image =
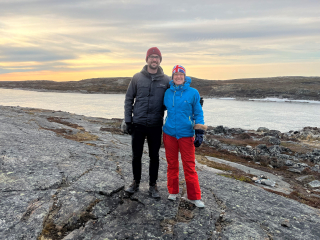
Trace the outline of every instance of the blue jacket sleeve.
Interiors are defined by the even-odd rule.
[[[199,92],[195,89],[195,91],[193,103],[193,115],[195,122],[195,124],[200,124],[204,125],[204,117],[202,108],[200,102],[200,96]]]

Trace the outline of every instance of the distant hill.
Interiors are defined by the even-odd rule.
[[[293,99],[320,100],[320,77],[293,77],[288,77],[254,78],[245,79],[221,80],[205,80],[193,77],[191,86],[199,90],[201,96],[208,97],[223,97],[246,98],[260,98],[273,97]],[[71,92],[92,93],[125,93],[131,78],[127,77],[123,77],[121,78],[99,78],[87,79],[79,81],[58,82],[52,81],[0,81],[0,88],[14,88],[45,91]]]

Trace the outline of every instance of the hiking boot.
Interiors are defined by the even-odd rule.
[[[139,183],[136,183],[135,179],[130,186],[126,189],[125,188],[125,192],[132,194],[138,191],[139,191]]]
[[[179,194],[169,194],[168,199],[169,200],[175,201],[177,198]]]
[[[203,202],[200,200],[189,200],[188,198],[188,201],[194,204],[195,204],[196,207],[200,208],[204,208],[205,207],[204,202]]]
[[[157,187],[156,183],[154,186],[150,186],[149,188],[149,192],[148,190],[150,196],[154,198],[160,198],[160,196],[159,192],[157,188]]]

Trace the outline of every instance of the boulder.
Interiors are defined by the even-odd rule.
[[[285,165],[288,166],[293,166],[294,164],[294,162],[290,160],[285,160]]]
[[[243,147],[239,146],[237,148],[236,146],[236,151],[238,155],[244,156],[249,157],[247,156],[252,156],[252,146],[251,149],[247,147]]]
[[[226,131],[222,125],[217,126],[214,130],[214,133],[217,134],[226,134]]]
[[[269,129],[265,127],[259,127],[257,130],[257,132],[269,132]]]
[[[268,150],[272,156],[276,156],[280,154],[282,149],[281,148],[280,146],[276,145],[269,147]]]
[[[278,138],[280,138],[281,132],[277,130],[271,130],[269,131],[265,133],[264,132],[264,136],[272,136]]]
[[[269,151],[267,146],[265,145],[267,144],[261,144],[257,146],[256,147],[257,153],[260,155],[269,155]]]
[[[215,139],[208,139],[207,143],[211,146],[215,148],[220,148],[221,144],[221,142]]]
[[[230,128],[229,130],[228,128],[228,133],[231,134],[240,134],[245,132],[246,131],[240,128]]]

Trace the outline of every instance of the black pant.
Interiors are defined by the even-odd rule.
[[[132,154],[133,156],[132,161],[132,165],[134,180],[138,183],[140,183],[141,177],[141,173],[142,165],[141,161],[145,139],[147,137],[149,152],[150,161],[149,166],[149,186],[155,185],[158,178],[159,160],[159,151],[161,143],[162,126],[152,127],[148,127],[141,125],[135,124],[133,125],[132,142]]]

